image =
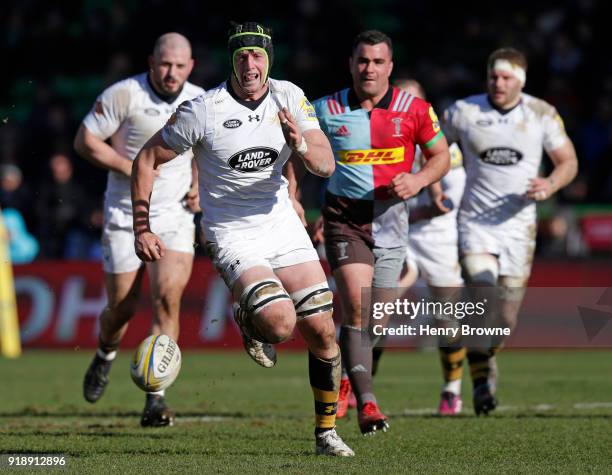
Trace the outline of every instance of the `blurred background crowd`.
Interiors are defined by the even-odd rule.
[[[349,85],[348,60],[352,39],[360,30],[378,28],[394,40],[394,78],[413,77],[423,83],[429,99],[440,112],[455,99],[484,91],[486,57],[497,46],[515,46],[527,54],[529,62],[526,91],[556,105],[577,148],[580,167],[579,176],[572,185],[539,208],[539,256],[588,256],[612,253],[612,64],[607,55],[608,5],[602,0],[513,1],[497,5],[490,2],[458,2],[451,8],[432,2],[392,0],[298,0],[287,4],[284,9],[266,2],[223,2],[142,0],[111,1],[97,0],[50,2],[39,0],[5,0],[0,13],[0,49],[5,71],[0,77],[0,208],[17,210],[23,219],[23,226],[38,243],[30,255],[39,259],[100,259],[99,239],[102,222],[102,200],[107,174],[77,157],[71,143],[80,122],[102,90],[114,82],[147,69],[147,57],[157,36],[168,31],[180,31],[192,41],[196,66],[190,80],[208,90],[228,77],[229,65],[226,48],[226,32],[230,20],[256,20],[272,27],[275,37],[275,60],[272,77],[297,82],[311,100]],[[322,183],[310,177],[303,184],[303,199],[311,219],[317,216]]]

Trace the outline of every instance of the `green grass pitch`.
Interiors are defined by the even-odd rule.
[[[352,460],[314,457],[312,398],[307,376],[306,354],[281,352],[276,369],[260,369],[242,353],[184,353],[182,373],[166,396],[178,415],[175,427],[162,429],[140,429],[139,419],[145,397],[129,379],[129,352],[125,350],[115,362],[106,394],[95,406],[84,402],[81,393],[82,377],[92,355],[91,351],[53,352],[27,350],[19,360],[1,359],[0,453],[59,453],[69,455],[68,470],[74,473],[151,473],[163,470],[172,473],[318,473],[328,469],[333,473],[401,473],[424,472],[515,473],[519,472],[612,473],[612,352],[590,351],[502,352],[498,358],[501,373],[499,395],[501,408],[487,418],[473,416],[468,378],[464,378],[464,415],[450,419],[432,416],[438,401],[440,377],[436,352],[386,352],[374,385],[381,407],[390,417],[391,430],[368,439],[359,434],[354,413],[338,422],[338,431],[357,454]]]

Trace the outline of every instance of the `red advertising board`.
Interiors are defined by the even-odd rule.
[[[95,262],[46,261],[14,267],[16,291],[23,347],[92,348],[97,345],[97,328],[98,316],[106,304],[101,265]],[[186,288],[182,302],[180,344],[183,349],[228,348],[241,346],[241,339],[231,316],[231,304],[228,290],[207,259],[199,259],[195,262],[192,276]],[[610,287],[612,283],[610,264],[603,262],[536,262],[529,286],[543,286]],[[151,309],[148,284],[146,278],[138,312],[130,323],[128,331],[122,343],[123,348],[135,347],[148,333],[151,320]],[[297,337],[284,344],[283,348],[294,348],[303,347],[303,341]]]
[[[606,214],[604,215],[593,215],[582,218],[581,223],[582,235],[589,249],[596,251],[612,251],[612,215]]]

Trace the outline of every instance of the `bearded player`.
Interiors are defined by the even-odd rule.
[[[459,244],[462,268],[470,287],[495,287],[500,304],[493,311],[507,328],[514,329],[531,268],[536,238],[536,203],[545,200],[572,181],[577,171],[577,160],[574,146],[565,131],[562,120],[554,107],[544,101],[523,92],[527,76],[527,62],[523,53],[511,48],[503,48],[492,52],[487,61],[487,93],[468,97],[454,103],[444,114],[443,129],[449,140],[458,142],[463,152],[466,175],[466,186],[458,216]],[[481,348],[469,348],[467,353],[473,384],[473,403],[476,414],[487,413],[496,407],[495,355],[505,342],[501,339]],[[553,171],[547,176],[539,176],[543,149],[553,163]],[[462,348],[458,348],[455,360],[460,360]]]
[[[109,171],[104,203],[104,226],[102,239],[103,265],[108,304],[100,316],[99,346],[85,376],[83,384],[84,399],[94,404],[102,396],[110,378],[109,373],[129,321],[136,312],[145,270],[150,277],[153,318],[152,333],[165,333],[177,341],[179,336],[179,312],[182,293],[191,273],[194,251],[194,213],[198,208],[197,178],[191,150],[186,150],[174,163],[159,170],[150,209],[152,227],[159,233],[168,250],[163,260],[143,265],[133,250],[132,210],[130,196],[130,179],[133,161],[141,147],[159,129],[182,102],[200,95],[204,90],[186,81],[194,65],[189,40],[179,33],[167,33],[158,38],[149,61],[149,71],[121,81],[107,88],[99,97],[78,131],[74,142],[77,152],[95,165]],[[174,415],[166,403],[164,391],[147,394],[140,425],[155,427],[173,425]]]

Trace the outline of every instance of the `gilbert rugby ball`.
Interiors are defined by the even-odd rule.
[[[182,357],[180,350],[176,342],[168,335],[160,334],[162,335],[152,335],[141,342],[134,355],[130,367],[131,376],[135,384],[144,391],[149,392],[155,392],[168,388],[175,380],[180,370]]]

